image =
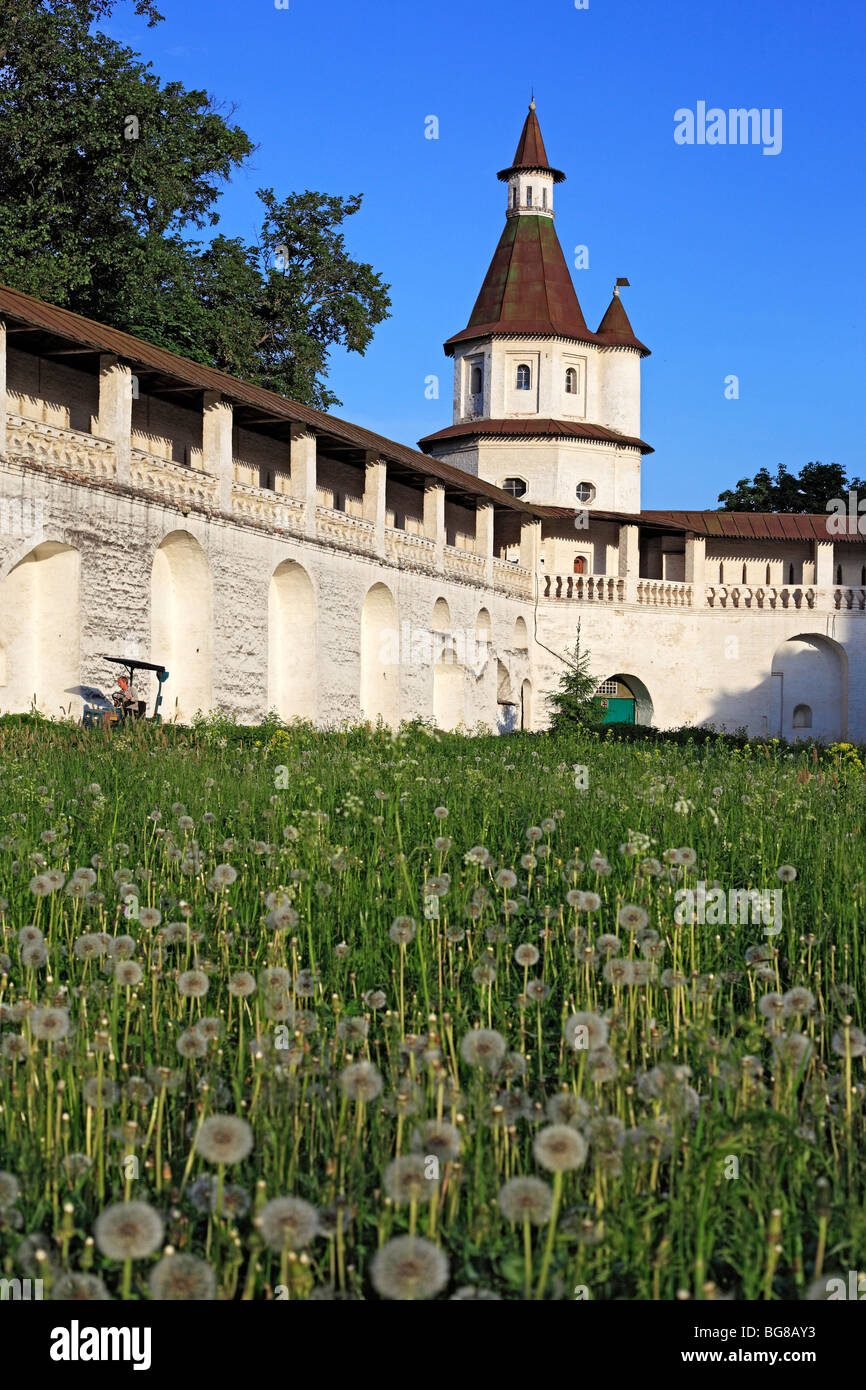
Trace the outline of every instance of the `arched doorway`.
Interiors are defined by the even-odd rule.
[[[511,677],[508,669],[501,660],[497,660],[497,729],[499,733],[509,733],[515,731],[519,726],[520,715],[519,704],[515,697]]]
[[[522,682],[520,694],[521,699],[520,712],[520,724],[521,730],[527,731],[532,729],[532,686],[530,680],[526,679]]]
[[[301,564],[288,560],[278,565],[270,579],[268,598],[268,709],[275,709],[283,721],[295,718],[314,720],[317,714],[318,685],[317,641],[317,609],[315,592],[309,576]]]
[[[648,689],[640,679],[630,674],[617,673],[608,677],[599,684],[594,700],[601,711],[603,724],[624,723],[650,725],[652,721],[653,705]]]
[[[81,699],[77,689],[80,679],[80,611],[79,588],[80,557],[77,548],[48,540],[31,549],[10,571],[0,584],[0,712],[20,712],[28,710],[35,699],[36,707],[45,714],[56,716],[71,709],[76,716],[80,715]]]
[[[806,737],[829,742],[847,737],[848,671],[847,653],[837,642],[821,634],[799,634],[780,644],[773,657],[771,675],[773,706],[769,722],[774,734],[791,741]]]
[[[396,601],[386,584],[378,583],[371,587],[364,600],[361,623],[361,655],[360,688],[361,708],[365,718],[374,722],[380,719],[392,726],[397,724],[399,716],[399,628]]]
[[[213,618],[211,579],[208,560],[200,544],[189,532],[177,530],[166,536],[154,554],[151,583],[151,660],[163,664],[169,673],[164,696],[164,718],[190,723],[197,711],[208,712],[213,704],[212,650]]]

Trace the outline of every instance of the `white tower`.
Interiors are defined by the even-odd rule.
[[[511,165],[497,175],[507,186],[506,223],[467,327],[446,341],[445,351],[455,359],[453,424],[419,441],[419,448],[534,503],[630,512],[640,511],[640,457],[652,449],[640,440],[640,362],[650,352],[634,335],[617,289],[596,334],[587,327],[554,227],[554,189],[566,176],[548,164],[533,100]]]

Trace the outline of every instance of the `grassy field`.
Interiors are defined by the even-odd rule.
[[[827,1298],[826,1278],[866,1268],[864,921],[866,780],[856,749],[792,752],[772,746],[625,744],[595,735],[484,737],[356,730],[127,729],[117,733],[0,722],[0,1275],[42,1279],[46,1297],[69,1299],[461,1298],[634,1300]],[[720,898],[741,887],[782,894],[779,917],[718,921]],[[724,890],[691,922],[682,889]]]

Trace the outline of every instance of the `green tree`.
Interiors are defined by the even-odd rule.
[[[590,673],[590,656],[581,646],[580,621],[578,624],[573,653],[565,658],[566,668],[561,674],[558,689],[547,694],[546,701],[551,708],[550,731],[556,733],[579,726],[587,728],[596,727],[604,721],[600,708],[593,698],[598,687],[598,679]]]
[[[257,192],[263,208],[261,233],[253,244],[207,231],[218,224],[216,205],[222,188],[254,150],[247,134],[204,93],[161,81],[136,54],[93,28],[115,8],[115,0],[0,0],[0,125],[5,135],[0,167],[0,281],[323,409],[340,402],[325,384],[329,349],[336,344],[362,354],[390,307],[388,288],[372,267],[349,257],[340,226],[361,207],[361,195],[340,198],[309,191],[279,199],[271,188]],[[150,0],[135,0],[135,10],[153,24],[161,18]]]
[[[824,514],[830,501],[836,498],[847,498],[848,490],[866,490],[866,483],[855,477],[848,478],[843,467],[837,463],[825,464],[819,461],[806,463],[798,476],[791,473],[780,463],[774,478],[766,467],[759,470],[753,479],[740,479],[734,489],[722,492],[717,498],[723,509],[736,511],[790,513]]]

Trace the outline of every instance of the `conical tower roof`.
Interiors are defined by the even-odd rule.
[[[615,292],[595,335],[598,341],[608,346],[618,346],[635,348],[643,356],[651,355],[650,350],[636,338],[620,296]]]
[[[526,117],[512,165],[498,173],[498,178],[502,181],[507,181],[513,173],[519,170],[539,170],[549,172],[553,177],[555,184],[564,181],[566,176],[563,172],[552,168],[548,161],[533,99]]]
[[[446,352],[456,343],[494,333],[557,336],[588,342],[596,341],[595,335],[588,329],[551,218],[536,216],[513,216],[507,221],[466,328],[449,339],[445,345]]]
[[[511,209],[466,328],[446,341],[445,350],[449,353],[456,343],[496,333],[556,336],[592,343],[597,340],[586,324],[555,229],[552,215]],[[499,173],[500,180],[518,170],[544,171],[560,182],[566,176],[549,165],[533,101],[523,127],[512,167]]]

